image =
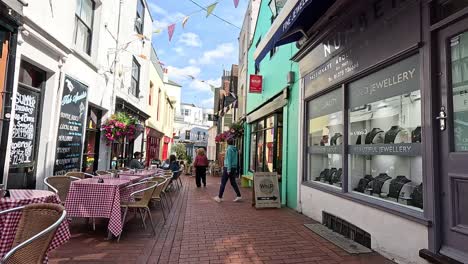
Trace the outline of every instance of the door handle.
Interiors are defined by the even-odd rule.
[[[447,115],[445,111],[445,107],[443,105],[440,110],[439,114],[436,118],[436,120],[439,120],[439,125],[440,131],[444,131],[446,129],[446,125]]]

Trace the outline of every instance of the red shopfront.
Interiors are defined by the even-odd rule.
[[[169,144],[171,143],[172,139],[166,136],[164,136],[163,148],[162,155],[162,159],[165,160],[168,158]]]
[[[146,136],[147,134],[146,143],[146,166],[149,166],[152,161],[159,160],[160,147],[160,143],[162,138],[164,135],[160,132],[155,129],[148,127],[146,129]]]

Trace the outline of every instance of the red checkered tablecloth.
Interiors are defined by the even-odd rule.
[[[96,178],[85,179],[72,182],[65,206],[69,217],[100,218],[109,218],[108,230],[117,237],[122,231],[123,224],[121,214],[121,201],[129,200],[130,190],[121,193],[121,188],[130,184],[131,180],[113,178],[105,179],[103,183],[98,183],[98,178]]]
[[[110,175],[101,175],[93,177],[95,178],[110,179],[114,179],[127,180],[133,183],[135,183],[145,178],[145,176],[139,175],[119,175],[119,177],[118,178],[114,178]]]
[[[0,200],[0,211],[36,203],[55,203],[60,204],[59,197],[53,192],[42,190],[16,190],[9,190],[10,194],[10,197],[2,198]],[[0,216],[0,258],[4,256],[12,247],[17,227],[21,217],[21,212],[13,212]],[[57,230],[54,239],[53,239],[49,248],[49,252],[67,242],[71,236],[67,220],[63,221]]]
[[[130,171],[127,171],[119,173],[119,175],[124,176],[140,176],[147,177],[160,175],[164,174],[164,170],[160,169],[154,169],[150,170],[144,170],[134,173]]]

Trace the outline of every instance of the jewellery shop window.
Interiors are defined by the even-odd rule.
[[[342,179],[343,175],[342,171],[343,159],[342,153],[343,143],[343,89],[339,89],[312,100],[307,103],[308,122],[307,123],[307,170],[306,181],[310,181],[335,187],[337,189],[342,187]]]
[[[419,81],[419,56],[415,55],[350,84],[349,89],[349,166],[349,192],[354,192],[415,208],[423,208],[422,194],[422,167],[421,144],[421,97]]]

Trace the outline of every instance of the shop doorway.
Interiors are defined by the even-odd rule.
[[[13,128],[11,138],[10,156],[9,161],[10,166],[7,187],[11,189],[17,188],[34,189],[36,185],[37,155],[37,148],[39,140],[40,124],[42,103],[42,93],[46,80],[46,72],[36,67],[29,63],[22,61],[20,67],[18,88],[15,100],[15,115],[13,119]]]
[[[438,32],[439,70],[438,68],[440,98],[439,113],[436,117],[440,133],[440,175],[438,184],[440,185],[440,194],[434,197],[440,197],[440,218],[441,242],[440,253],[463,263],[468,263],[468,19],[465,19]]]

